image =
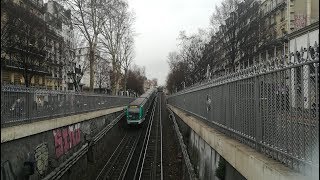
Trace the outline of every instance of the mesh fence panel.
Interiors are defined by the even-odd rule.
[[[219,130],[271,157],[280,161],[290,167],[303,172],[308,172],[309,167],[319,168],[319,53],[317,50],[315,54],[305,59],[301,58],[289,64],[281,63],[278,61],[273,64],[260,64],[238,72],[210,80],[202,84],[198,84],[176,93],[168,97],[168,103],[210,122]]]
[[[30,88],[11,86],[2,86],[1,93],[1,125],[10,123],[15,122],[38,119],[58,117],[59,116],[65,116],[73,114],[86,112],[126,105],[135,99],[133,97],[117,96],[113,96],[93,94],[86,94],[67,92],[56,91],[35,89],[36,88]]]

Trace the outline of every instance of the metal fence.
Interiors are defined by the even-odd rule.
[[[29,88],[13,86],[2,86],[1,93],[1,125],[10,123],[15,122],[46,118],[50,118],[92,111],[114,107],[118,106],[122,106],[127,104],[134,100],[135,98],[123,96],[113,96],[98,94],[79,93],[58,91],[38,89],[34,88]]]
[[[306,51],[304,55],[300,56],[293,54],[292,63],[286,64],[282,61],[273,60],[266,63],[259,64],[239,72],[222,77],[214,79],[200,85],[187,88],[168,97],[168,103],[208,121],[219,130],[228,135],[285,164],[294,169],[308,174],[313,169],[318,171],[319,165],[319,48],[314,46],[314,53],[310,54],[311,51]]]

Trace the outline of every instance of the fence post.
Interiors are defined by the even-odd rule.
[[[233,108],[232,110],[230,100],[230,95],[232,96],[234,94],[230,94],[230,85],[229,83],[228,83],[223,86],[226,86],[226,91],[224,91],[228,93],[225,96],[226,100],[225,98],[226,105],[225,103],[226,110],[225,111],[226,123],[227,129],[229,129],[231,125],[231,119],[230,121],[232,112]]]
[[[27,106],[26,110],[27,110],[26,114],[26,118],[29,120],[31,120],[31,116],[32,118],[31,114],[33,106],[33,103],[32,94],[34,91],[33,89],[29,88],[28,89],[26,95],[27,95],[26,102],[23,103]]]
[[[66,111],[68,110],[65,110],[71,106],[66,106],[67,104],[67,91],[64,91],[64,103],[63,103],[65,107],[63,109],[64,112],[63,113],[64,116],[66,116]]]
[[[254,88],[255,107],[254,105],[255,112],[255,116],[254,119],[256,119],[256,130],[255,135],[256,147],[259,151],[261,140],[262,142],[262,121],[260,111],[261,106],[260,105],[260,82],[257,76],[256,76],[254,80],[255,83]]]

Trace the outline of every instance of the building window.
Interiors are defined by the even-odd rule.
[[[10,73],[10,83],[14,83],[14,73]]]
[[[20,78],[20,83],[23,84],[25,83],[24,78],[22,75]]]
[[[272,16],[270,18],[270,24],[273,25],[274,23],[275,18]]]
[[[285,17],[285,10],[283,8],[281,11],[281,21],[284,21]]]
[[[35,77],[34,75],[31,79],[31,84],[34,84],[35,82]]]

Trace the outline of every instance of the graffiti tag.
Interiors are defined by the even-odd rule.
[[[306,15],[300,14],[296,15],[294,15],[294,23],[295,29],[299,29],[304,27],[306,26],[306,22],[307,18]]]
[[[66,153],[75,146],[80,143],[80,123],[77,124],[68,126],[64,128],[53,130],[53,134],[55,143],[55,147],[56,157],[58,158],[64,154],[65,153]]]
[[[48,165],[48,159],[49,155],[48,150],[47,143],[40,143],[35,149],[35,153],[36,167],[40,175],[44,174],[47,169]]]
[[[1,180],[15,180],[16,178],[16,177],[12,169],[12,166],[10,162],[8,161],[4,161],[6,162],[1,163]]]

